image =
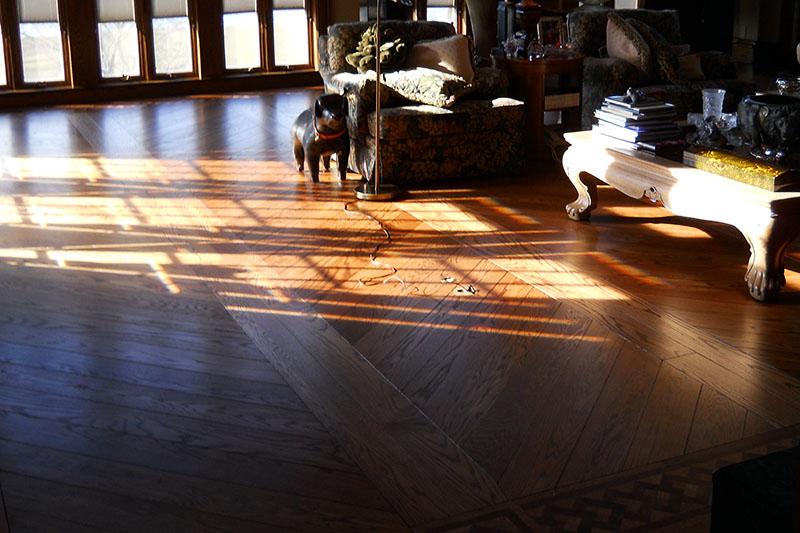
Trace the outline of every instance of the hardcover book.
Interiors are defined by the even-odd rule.
[[[598,124],[607,126],[620,127],[633,131],[640,131],[674,130],[676,128],[676,124],[668,120],[625,123],[621,123],[607,120],[606,118],[598,115]]]
[[[645,119],[645,118],[660,117],[672,117],[676,116],[676,110],[673,108],[660,109],[644,110],[633,109],[607,104],[602,104],[598,111],[615,114],[623,117]]]
[[[628,116],[608,111],[602,108],[597,110],[596,110],[594,114],[596,118],[624,126],[631,124],[639,124],[662,123],[666,122],[671,124],[675,116],[673,113],[665,115],[656,115],[652,116],[648,115],[638,115]]]
[[[683,151],[683,164],[695,168],[716,174],[750,185],[773,192],[790,191],[800,191],[800,169],[787,169],[761,162],[755,159],[744,157],[724,151],[698,146],[690,146]]]
[[[593,126],[593,130],[601,134],[605,135],[633,143],[641,141],[668,140],[680,137],[681,131],[676,125],[674,129],[651,131],[637,131],[609,124],[598,124]]]
[[[609,96],[604,99],[604,103],[624,108],[642,112],[660,110],[674,110],[675,106],[670,103],[662,101],[648,101],[635,103],[626,101],[624,96],[620,95],[613,96]]]

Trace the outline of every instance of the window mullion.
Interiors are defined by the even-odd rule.
[[[259,0],[262,40],[262,53],[264,57],[264,65],[267,72],[273,72],[276,70],[274,58],[274,45],[273,38],[274,32],[272,20],[272,0]]]
[[[151,81],[154,77],[155,67],[152,24],[150,0],[136,0],[135,4],[136,12],[136,20],[140,46],[139,44],[140,61],[142,77],[145,81]]]
[[[198,48],[199,50],[198,41],[198,30],[196,10],[196,0],[189,0],[187,3],[187,14],[189,21],[191,44],[192,75],[199,78],[199,65]]]
[[[1,2],[0,6],[3,10],[4,37],[6,38],[6,57],[11,60],[6,62],[7,69],[7,83],[11,89],[17,89],[23,86],[22,61],[21,45],[17,11],[16,10],[16,4],[12,2]]]
[[[66,0],[59,0],[57,1],[59,15],[58,20],[61,37],[62,49],[62,62],[64,66],[64,84],[69,87],[73,87],[73,65],[72,65],[70,40],[68,36],[67,18],[68,19]]]

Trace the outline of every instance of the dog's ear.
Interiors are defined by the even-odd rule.
[[[321,104],[320,99],[315,100],[314,113],[316,117],[321,117],[323,113],[322,105]]]

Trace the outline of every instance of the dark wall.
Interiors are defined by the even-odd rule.
[[[694,51],[715,50],[731,53],[733,40],[734,16],[734,9],[732,0],[646,0],[645,5],[646,9],[678,9],[683,42],[689,43]]]

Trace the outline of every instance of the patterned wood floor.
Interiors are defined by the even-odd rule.
[[[292,91],[12,112],[0,115],[0,295],[0,486],[10,531],[182,530],[279,531],[422,530],[527,531],[708,530],[711,473],[717,466],[798,444],[800,428],[800,247],[793,245],[787,258],[787,285],[774,305],[750,300],[743,280],[748,246],[732,227],[675,217],[663,209],[603,188],[591,223],[571,222],[562,208],[575,194],[556,163],[534,164],[524,176],[415,189],[394,203],[354,202],[355,176],[343,186],[328,172],[316,186],[293,170],[288,130],[296,115],[314,99],[317,90]]]

